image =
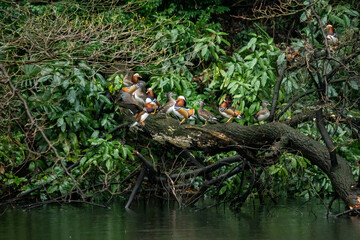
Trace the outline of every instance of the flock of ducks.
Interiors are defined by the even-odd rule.
[[[153,89],[149,88],[145,91],[146,83],[138,78],[142,78],[138,73],[134,73],[131,78],[124,77],[123,84],[125,85],[120,92],[120,96],[123,103],[122,106],[128,108],[133,113],[136,120],[131,126],[132,127],[139,125],[145,125],[146,118],[151,114],[160,113],[166,115],[166,119],[171,113],[181,119],[180,124],[182,124],[187,120],[193,120],[199,117],[204,123],[203,127],[209,122],[218,123],[218,120],[214,114],[204,108],[204,102],[201,100],[197,101],[200,106],[197,112],[197,117],[195,109],[186,108],[186,99],[184,96],[180,96],[176,99],[173,98],[174,94],[173,92],[167,92],[167,103],[161,107],[155,96]],[[219,107],[219,112],[221,116],[229,119],[225,122],[228,123],[234,118],[241,119],[241,112],[235,110],[235,108],[231,107],[229,99],[227,97]],[[265,120],[269,117],[270,113],[266,106],[271,105],[267,102],[262,102],[262,109],[255,116],[255,122],[260,122]]]
[[[173,98],[174,94],[171,92],[167,92],[167,103],[161,107],[155,96],[154,92],[150,87],[145,91],[146,87],[146,83],[138,78],[142,78],[138,73],[134,73],[131,78],[125,76],[123,83],[126,86],[122,88],[120,95],[123,105],[131,111],[136,119],[136,122],[131,125],[131,127],[142,124],[144,127],[146,118],[151,114],[155,114],[157,112],[163,114],[168,118],[168,115],[172,114],[181,119],[180,124],[182,124],[187,120],[193,120],[197,118],[195,114],[195,109],[186,108],[186,99],[184,96],[180,96],[176,99]],[[225,123],[229,123],[234,118],[241,119],[241,112],[232,107],[228,98],[227,98],[219,105],[219,112],[221,116],[228,119]],[[198,102],[200,106],[197,113],[198,117],[204,122],[204,126],[209,122],[213,122],[217,123],[218,121],[214,114],[204,108],[204,102],[200,99]],[[332,25],[328,25],[324,28],[327,30],[327,39],[330,50],[332,51],[336,49],[339,42]],[[254,118],[254,122],[258,122],[265,121],[270,116],[270,112],[267,107],[267,106],[271,105],[266,101],[262,103],[262,109],[258,111]],[[301,56],[300,52],[289,46],[286,50],[286,59],[290,64],[295,61],[297,57]]]

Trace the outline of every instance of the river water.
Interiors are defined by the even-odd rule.
[[[360,240],[360,217],[342,218],[326,218],[326,201],[313,200],[308,202],[300,201],[288,201],[275,205],[271,203],[263,206],[249,202],[242,208],[241,212],[236,213],[223,206],[204,209],[195,208],[177,209],[176,204],[171,202],[149,201],[142,201],[134,202],[130,210],[125,210],[123,203],[116,202],[111,205],[111,210],[93,206],[76,204],[68,205],[49,205],[25,211],[20,209],[8,209],[0,215],[0,240],[63,240],[67,239],[82,240],[111,240],[116,239],[145,240],[149,239],[158,240],[197,240],[201,239],[214,240],[240,239],[263,240],[267,239],[305,240],[309,239],[322,240]],[[343,211],[343,206],[339,203],[335,203],[335,211]]]

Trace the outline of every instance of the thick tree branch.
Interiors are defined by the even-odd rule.
[[[325,127],[324,120],[323,122],[323,117],[322,108],[320,108],[320,109],[316,111],[316,120],[317,126],[323,139],[330,154],[331,165],[332,167],[336,167],[338,165],[337,160],[337,158],[334,144],[333,143],[331,137],[328,133]]]
[[[152,115],[147,118],[145,127],[143,129],[142,134],[161,144],[165,147],[174,146],[181,149],[192,150],[198,150],[208,152],[221,152],[235,148],[230,146],[243,146],[243,148],[256,149],[265,149],[271,146],[281,138],[288,139],[283,147],[284,150],[291,150],[291,152],[295,152],[308,159],[312,164],[316,165],[328,175],[332,182],[335,189],[348,206],[360,206],[360,190],[353,190],[350,186],[356,185],[351,169],[347,161],[339,156],[337,156],[338,167],[332,169],[331,162],[331,157],[326,146],[297,131],[289,126],[278,122],[272,122],[267,124],[259,125],[243,126],[236,123],[207,125],[206,127],[199,127],[185,124],[179,126],[179,121],[172,119],[164,119],[164,117],[159,115]]]

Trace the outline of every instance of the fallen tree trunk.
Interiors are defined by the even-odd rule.
[[[179,121],[172,119],[166,119],[160,115],[152,115],[146,121],[142,134],[165,146],[174,146],[181,149],[202,151],[214,153],[235,150],[254,165],[263,166],[274,164],[276,160],[284,151],[300,155],[306,158],[313,164],[318,166],[330,179],[335,190],[343,201],[351,208],[360,208],[360,191],[352,173],[349,163],[342,156],[337,156],[339,164],[335,167],[331,167],[330,155],[327,149],[324,145],[297,131],[293,128],[283,123],[274,122],[261,125],[243,126],[237,123],[208,125],[204,127],[189,124],[179,125]],[[266,152],[266,155],[254,156],[254,152],[260,152]]]

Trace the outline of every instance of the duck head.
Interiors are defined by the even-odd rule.
[[[137,73],[135,73],[132,77],[132,81],[134,84],[138,83],[138,79],[141,78],[143,78]]]
[[[262,102],[262,108],[268,108],[266,107],[272,105],[267,101],[263,101],[265,102]]]
[[[174,93],[172,92],[168,92],[167,95],[168,100],[169,99],[173,96],[174,96]]]
[[[327,29],[329,34],[334,34],[334,27],[331,25],[327,25],[325,28],[326,31]]]
[[[186,105],[186,100],[184,96],[179,96],[176,100],[176,102],[177,106],[181,107],[185,107]]]
[[[228,104],[229,104],[229,100],[227,97],[220,106],[222,108],[227,108]]]
[[[148,88],[146,92],[147,95],[149,95],[154,98],[155,96],[154,91],[150,88]]]
[[[200,108],[203,108],[204,104],[204,101],[200,99],[197,103],[200,104]]]

